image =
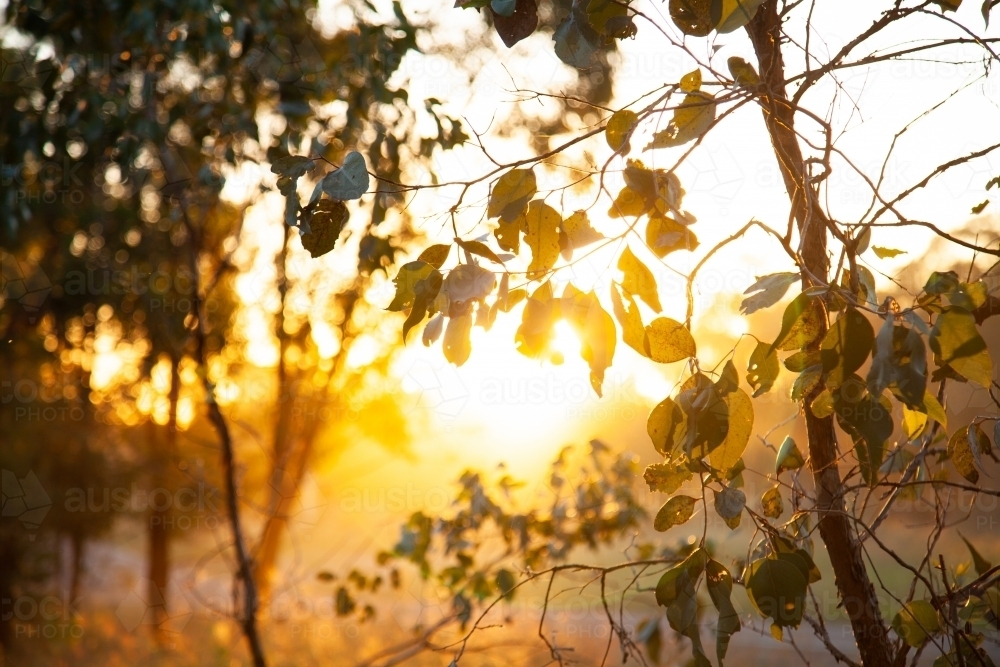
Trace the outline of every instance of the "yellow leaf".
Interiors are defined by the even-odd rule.
[[[618,151],[627,143],[628,136],[638,119],[638,115],[634,112],[628,109],[624,109],[614,113],[607,123],[605,130],[605,135],[607,143],[613,150]]]
[[[561,217],[557,211],[540,200],[530,202],[525,216],[526,230],[525,241],[532,251],[532,258],[527,273],[529,280],[544,276],[554,265],[558,259],[560,251],[559,236],[559,228],[562,221]]]
[[[697,91],[686,95],[682,104],[675,109],[673,117],[667,128],[654,134],[652,142],[646,146],[645,150],[678,146],[698,138],[707,131],[714,121],[716,113],[716,104],[712,95],[705,92]]]
[[[622,327],[622,340],[640,354],[649,358],[649,344],[645,329],[637,306],[632,296],[623,290],[619,284],[612,282],[611,293],[613,309],[616,318]]]
[[[619,259],[617,266],[622,271],[624,275],[621,285],[624,290],[632,295],[637,296],[641,299],[656,312],[660,312],[662,308],[660,304],[656,282],[652,273],[632,252],[627,246]]]
[[[721,444],[710,452],[709,456],[712,467],[722,471],[729,471],[737,464],[746,449],[753,428],[754,416],[752,400],[742,389],[738,388],[723,396],[723,401],[728,408],[729,420],[728,430],[725,438]]]
[[[445,358],[456,366],[461,366],[467,361],[471,353],[471,330],[474,318],[470,312],[456,317],[449,318],[444,334],[443,343],[443,350]]]
[[[679,86],[682,91],[688,93],[694,92],[700,89],[702,82],[702,77],[700,69],[697,69],[684,75],[679,82]]]
[[[754,67],[743,59],[737,56],[733,56],[728,59],[727,64],[730,72],[737,84],[742,87],[749,88],[754,88],[760,84],[760,78]]]
[[[506,221],[511,221],[520,215],[528,201],[537,191],[536,179],[532,169],[513,169],[500,177],[494,186],[489,199],[488,218],[501,217]]]
[[[619,193],[608,212],[609,217],[613,218],[632,217],[642,215],[648,209],[645,199],[638,193],[625,185]]]
[[[671,363],[695,356],[696,352],[695,341],[686,327],[680,323],[670,318],[661,317],[654,320],[646,329],[649,343],[650,357],[655,361],[662,363]]]

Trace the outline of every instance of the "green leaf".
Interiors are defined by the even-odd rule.
[[[788,470],[796,470],[800,468],[804,465],[804,458],[802,454],[794,441],[790,436],[786,436],[778,450],[775,462],[775,473],[778,474]]]
[[[632,296],[623,290],[619,284],[612,282],[611,295],[614,314],[622,328],[622,340],[640,354],[645,357],[650,357],[649,340],[637,306]]]
[[[991,357],[985,342],[977,329],[974,317],[969,311],[956,307],[949,307],[937,317],[930,338],[930,345],[936,356],[938,363],[947,365],[966,378],[986,388],[990,387],[993,367]]]
[[[892,621],[892,629],[910,646],[916,648],[921,646],[929,637],[940,630],[940,624],[937,612],[930,602],[923,600],[913,600],[905,605],[894,617]]]
[[[886,443],[894,429],[891,411],[887,398],[884,403],[868,392],[859,400],[847,395],[851,392],[836,392],[834,403],[839,426],[851,436],[854,442],[856,455],[859,461],[863,479],[870,486],[874,486],[878,480],[878,472],[882,465]]]
[[[981,577],[987,573],[992,567],[992,563],[986,560],[964,536],[959,532],[959,536],[963,541],[970,552],[977,575]]]
[[[624,274],[621,286],[628,293],[641,299],[657,313],[661,312],[662,308],[660,304],[656,281],[652,273],[632,252],[627,246],[619,258],[617,266]]]
[[[645,329],[647,338],[650,358],[661,363],[671,363],[695,356],[696,352],[695,342],[689,330],[682,324],[670,318],[660,317],[653,320]]]
[[[527,275],[528,279],[537,279],[547,274],[558,260],[560,252],[559,241],[559,228],[562,218],[556,210],[539,200],[535,200],[529,204],[525,217],[526,226],[525,241],[532,251],[532,258],[528,268]]]
[[[717,631],[717,656],[721,667],[727,652],[731,637],[741,629],[741,621],[731,601],[733,583],[731,574],[722,564],[710,558],[705,566],[707,588],[711,599],[718,612]]]
[[[712,467],[725,472],[731,471],[740,461],[743,454],[746,449],[753,428],[754,416],[753,405],[749,396],[741,389],[737,389],[723,394],[723,400],[726,405],[728,414],[728,430],[724,439],[720,445],[712,450],[709,455]]]
[[[696,91],[687,94],[682,102],[674,111],[672,119],[666,128],[654,134],[651,142],[646,146],[645,150],[673,147],[682,145],[698,138],[706,132],[715,121],[717,106],[712,95],[706,92]]]
[[[654,529],[659,532],[663,532],[668,530],[672,527],[683,524],[689,520],[693,514],[696,501],[693,497],[681,495],[673,497],[664,504],[657,513],[654,519]]]
[[[308,218],[304,217],[303,230],[308,226],[308,231],[303,231],[301,238],[301,242],[312,258],[317,258],[333,250],[334,246],[349,218],[349,211],[342,201],[322,199],[309,208]]]
[[[597,33],[602,34],[606,33],[609,29],[609,20],[614,24],[614,19],[620,19],[627,16],[627,9],[624,4],[615,0],[590,0],[586,7],[587,19],[589,24]]]
[[[670,494],[674,493],[686,482],[692,478],[693,474],[689,468],[685,458],[675,462],[654,463],[646,468],[643,475],[645,481],[651,491]]]
[[[690,228],[676,221],[672,218],[655,212],[650,212],[646,230],[646,242],[649,248],[656,256],[661,258],[672,252],[680,250],[694,251],[699,244],[697,237]]]
[[[746,380],[754,390],[753,396],[757,397],[769,391],[777,379],[779,372],[779,361],[775,349],[769,344],[759,341],[749,359]]]
[[[537,192],[536,178],[532,169],[513,169],[500,177],[494,186],[490,196],[487,213],[489,218],[500,217],[502,221],[509,223],[517,219],[522,213],[530,200]]]
[[[821,344],[821,357],[827,385],[831,390],[835,390],[843,384],[846,379],[864,364],[872,350],[874,341],[874,331],[867,318],[850,305],[829,329]]]
[[[331,198],[337,200],[347,200],[358,199],[367,192],[370,185],[370,179],[365,161],[362,155],[356,151],[351,151],[345,158],[340,168],[327,174],[322,182],[322,189]]]
[[[806,590],[808,585],[807,581],[798,568],[785,560],[775,559],[759,559],[750,564],[746,581],[748,595],[753,605],[763,617],[770,617],[778,627],[797,627],[801,622],[804,611]]]
[[[714,502],[715,509],[718,514],[726,523],[730,529],[735,529],[739,525],[743,510],[746,504],[746,497],[743,491],[729,487],[725,487],[720,491],[715,493]]]
[[[723,399],[717,387],[703,373],[697,373],[684,382],[676,400],[677,404],[686,417],[679,425],[676,434],[676,446],[680,447],[692,460],[703,458],[723,443],[728,435],[729,425],[729,416],[728,405]]]
[[[783,501],[780,491],[780,486],[777,485],[763,492],[761,499],[761,505],[764,516],[769,518],[776,519],[780,517],[784,510]]]
[[[800,279],[800,274],[787,272],[759,276],[755,282],[745,290],[744,295],[752,295],[743,300],[740,306],[741,314],[748,315],[776,304],[785,294],[790,286]]]
[[[676,26],[686,35],[699,37],[708,35],[714,27],[711,8],[712,0],[669,0],[669,13]]]
[[[668,397],[654,407],[647,420],[647,432],[657,452],[663,455],[668,455],[674,448],[677,428],[684,422],[685,416],[674,400]]]
[[[893,258],[901,254],[906,254],[907,251],[877,246],[872,246],[872,250],[877,257],[881,259]]]
[[[683,596],[683,590],[687,584],[693,585],[704,571],[708,560],[707,552],[702,547],[693,551],[683,562],[668,570],[660,577],[655,590],[655,598],[658,605],[666,607],[674,605]]]
[[[762,5],[764,0],[713,0],[711,9],[713,23],[717,32],[722,33],[730,33],[743,27],[753,19],[760,5]]]
[[[605,128],[605,135],[606,141],[611,148],[616,152],[620,150],[627,144],[629,136],[638,119],[638,115],[633,111],[626,109],[615,112],[609,120]]]
[[[920,404],[926,390],[927,376],[926,350],[922,339],[916,330],[894,324],[894,318],[890,316],[880,329],[875,341],[871,365],[866,381],[870,392],[875,395],[880,395],[886,388],[893,387],[894,393],[909,405]]]

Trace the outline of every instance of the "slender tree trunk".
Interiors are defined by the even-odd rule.
[[[267,667],[257,625],[259,601],[254,574],[253,560],[248,550],[239,509],[234,444],[225,418],[218,404],[214,385],[209,377],[206,348],[208,331],[207,312],[203,302],[204,297],[198,262],[198,255],[201,244],[201,231],[191,224],[185,202],[182,202],[182,211],[187,229],[192,240],[188,259],[194,280],[194,311],[196,315],[194,324],[195,348],[195,358],[202,371],[201,376],[209,418],[220,440],[227,512],[233,534],[233,546],[236,552],[237,573],[236,578],[238,584],[234,602],[242,602],[242,609],[236,613],[249,649],[254,667]]]
[[[279,308],[275,320],[275,334],[278,340],[279,356],[276,377],[276,413],[272,435],[272,447],[271,468],[268,486],[268,511],[260,539],[255,576],[261,597],[265,601],[270,594],[273,573],[282,536],[288,507],[297,495],[297,480],[293,480],[289,468],[289,463],[294,454],[291,450],[293,439],[290,430],[291,415],[294,402],[285,361],[290,338],[284,327],[284,311],[287,293],[286,263],[290,229],[286,225],[282,247],[276,259],[278,274]]]
[[[838,455],[837,438],[832,417],[818,418],[807,408],[805,413],[810,459],[816,487],[820,536],[825,545],[834,570],[836,587],[844,609],[849,617],[863,664],[867,667],[890,667],[892,660],[891,644],[880,612],[876,595],[864,564],[862,550],[845,512],[844,489],[837,465]],[[814,187],[808,182],[808,169],[795,133],[795,111],[787,99],[781,50],[780,23],[775,0],[767,0],[747,28],[757,56],[761,82],[760,101],[767,127],[802,241],[803,287],[828,280],[827,231],[829,220],[816,200]],[[822,383],[804,400],[807,405],[823,388]]]
[[[169,579],[169,547],[171,507],[151,507],[148,530],[149,549],[148,576],[150,589],[148,593],[150,601],[162,596],[163,606],[156,607],[157,616],[153,631],[157,641],[163,641],[162,624],[167,620],[167,587]],[[157,435],[156,426],[152,419],[148,422],[150,431],[150,458],[152,465],[152,489],[168,488],[170,476],[166,471],[176,448],[177,426],[177,408],[179,397],[179,360],[172,355],[170,361],[170,386],[168,396],[169,403],[166,439],[161,448]]]

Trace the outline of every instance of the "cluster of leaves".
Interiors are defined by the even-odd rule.
[[[302,156],[286,156],[278,159],[271,165],[271,172],[278,175],[277,187],[286,198],[285,223],[300,230],[302,245],[314,259],[332,251],[350,216],[344,201],[361,198],[370,189],[370,176],[363,156],[355,150],[346,155],[342,165],[318,180],[306,205],[302,206],[297,193],[298,180],[315,167],[316,160]]]
[[[586,455],[566,446],[551,465],[543,496],[530,500],[526,510],[517,497],[521,483],[506,475],[494,483],[488,483],[479,472],[463,472],[450,511],[433,516],[419,510],[401,527],[400,539],[393,550],[379,554],[378,564],[391,568],[387,576],[392,586],[399,587],[400,575],[394,564],[405,561],[416,567],[421,577],[443,586],[450,592],[452,617],[464,628],[475,611],[497,598],[512,600],[520,581],[565,561],[577,548],[599,549],[614,545],[649,517],[637,499],[639,469],[634,454],[614,454],[602,442],[593,440]],[[346,583],[337,588],[338,610],[368,618],[368,606],[358,606]],[[377,591],[384,578],[354,574],[347,578],[356,593]],[[651,542],[634,545],[644,559],[653,556],[657,549]],[[335,581],[333,574],[320,573],[321,580]],[[659,557],[673,557],[672,551],[660,550]]]
[[[556,28],[553,36],[556,55],[565,63],[581,69],[590,67],[594,62],[596,53],[614,40],[634,37],[637,31],[634,21],[628,12],[629,0],[622,2],[614,0],[586,0],[582,2],[573,2],[570,12]],[[535,0],[457,0],[456,7],[486,10],[498,35],[507,47],[512,47],[535,32],[539,25],[538,5]]]

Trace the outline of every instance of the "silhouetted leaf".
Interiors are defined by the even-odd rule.
[[[751,563],[747,570],[746,587],[750,600],[761,615],[772,619],[775,626],[782,627],[797,627],[801,622],[804,611],[807,581],[798,568],[785,560],[773,559],[760,559]]]
[[[684,34],[697,37],[709,35],[714,26],[711,9],[711,0],[669,0],[669,13],[674,23]]]
[[[741,629],[741,621],[731,601],[733,585],[732,577],[727,569],[721,563],[709,558],[705,567],[707,588],[711,599],[718,612],[717,631],[717,657],[721,666],[726,655],[730,641],[731,636]]]
[[[342,201],[322,199],[309,209],[309,214],[304,214],[304,221],[303,230],[308,228],[308,232],[303,232],[301,236],[301,242],[304,248],[310,252],[311,257],[317,258],[333,250],[334,246],[349,218],[349,211]]]
[[[537,7],[535,0],[517,0],[515,10],[509,17],[501,15],[491,11],[493,15],[494,26],[503,43],[509,48],[513,47],[516,43],[530,36],[535,30],[538,24]]]

